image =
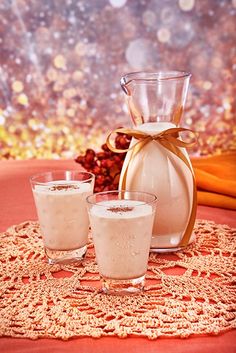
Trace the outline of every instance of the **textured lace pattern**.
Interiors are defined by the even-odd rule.
[[[110,336],[126,337],[130,336],[141,336],[153,339],[160,337],[184,337],[201,334],[217,334],[236,327],[235,266],[235,231],[227,226],[198,220],[195,227],[197,242],[183,251],[167,255],[150,254],[146,291],[138,296],[108,296],[100,292],[98,272],[92,243],[90,243],[87,255],[82,264],[74,265],[48,265],[45,261],[41,237],[38,222],[27,222],[12,227],[0,235],[1,246],[0,253],[0,335],[36,339],[42,337],[60,338],[65,340],[72,337],[87,336],[93,337]]]

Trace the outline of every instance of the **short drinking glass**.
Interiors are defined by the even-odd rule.
[[[142,192],[116,191],[108,191],[95,194],[88,197],[87,200],[95,252],[102,283],[102,288],[105,293],[112,294],[128,294],[140,292],[144,287],[145,275],[147,268],[156,203],[156,196],[154,195]]]
[[[38,174],[34,176],[30,179],[36,207],[46,255],[50,264],[63,262],[63,263],[80,260],[84,257],[87,249],[89,226],[89,222],[86,204],[86,198],[93,193],[94,181],[94,174],[72,170],[70,171],[54,171]]]

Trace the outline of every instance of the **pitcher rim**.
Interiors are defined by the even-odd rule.
[[[121,86],[124,86],[128,84],[132,81],[155,82],[171,81],[178,80],[182,80],[191,77],[191,73],[186,71],[174,70],[160,70],[158,71],[137,71],[128,73],[122,76],[120,82]],[[161,74],[163,74],[166,76],[161,76]]]

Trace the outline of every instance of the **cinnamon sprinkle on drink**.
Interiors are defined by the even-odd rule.
[[[57,191],[66,190],[74,189],[78,189],[80,188],[76,185],[71,185],[64,184],[60,185],[55,185],[51,187],[50,188],[51,191],[55,191],[59,190]]]
[[[113,206],[115,207],[111,207],[106,210],[116,213],[121,212],[129,212],[133,210],[135,208],[131,207],[126,207],[122,206],[124,207],[118,206]]]

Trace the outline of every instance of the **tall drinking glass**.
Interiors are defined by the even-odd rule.
[[[145,276],[147,268],[156,203],[156,196],[151,194],[140,192],[118,191],[109,191],[95,194],[87,198],[91,228],[95,248],[95,252],[102,283],[102,288],[105,293],[112,294],[124,294],[137,293],[144,288]]]
[[[93,193],[94,181],[94,175],[87,172],[81,172],[74,170],[69,171],[53,171],[40,174],[34,176],[30,178],[34,198],[43,239],[46,255],[50,264],[56,263],[76,261],[82,259],[86,253],[87,247],[89,227],[89,222],[86,205],[86,198]]]

